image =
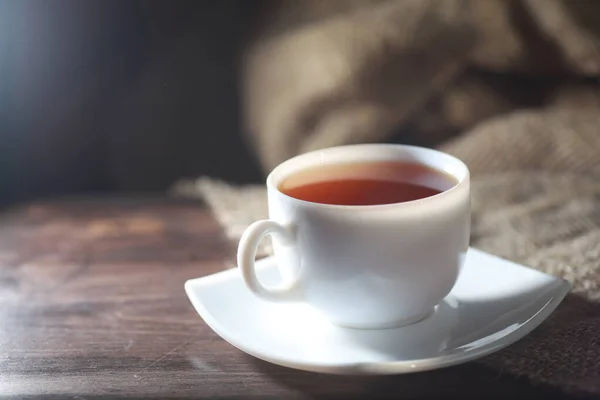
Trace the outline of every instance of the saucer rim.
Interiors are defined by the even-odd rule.
[[[538,327],[550,316],[571,290],[571,284],[563,278],[550,275],[520,264],[515,263],[480,250],[469,248],[469,252],[473,250],[515,265],[521,268],[526,268],[543,275],[552,277],[556,284],[556,292],[549,301],[524,323],[516,329],[505,336],[472,350],[437,357],[400,361],[392,361],[338,364],[295,362],[275,357],[271,357],[261,354],[260,348],[254,350],[239,344],[245,342],[237,335],[228,333],[222,325],[193,293],[196,286],[210,284],[227,279],[241,279],[237,267],[200,277],[187,280],[184,285],[185,292],[196,311],[208,326],[224,340],[237,349],[249,355],[266,362],[285,367],[310,372],[321,373],[335,375],[393,375],[420,372],[438,369],[461,364],[480,358],[500,350],[516,342],[526,336]],[[256,264],[256,269],[272,268],[272,264],[276,264],[273,255],[259,260]],[[341,329],[353,329],[341,327]]]

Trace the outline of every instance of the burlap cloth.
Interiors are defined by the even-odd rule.
[[[535,382],[544,382],[570,390],[600,394],[600,137],[597,133],[600,123],[600,113],[577,113],[549,110],[545,112],[520,112],[509,117],[487,123],[442,148],[466,161],[472,171],[473,209],[472,246],[566,279],[573,284],[572,292],[553,315],[531,334],[510,347],[480,361],[504,372],[526,376]],[[212,209],[233,242],[238,240],[243,230],[253,221],[267,217],[266,192],[262,185],[237,187],[206,178],[178,183],[174,190],[179,195],[202,197]],[[269,242],[264,240],[260,255],[270,254]]]
[[[450,137],[467,131],[490,118],[518,110],[545,107],[559,103],[598,103],[600,68],[600,0],[304,0],[300,2],[266,0],[267,5],[261,19],[256,22],[256,33],[248,40],[241,67],[242,74],[244,130],[265,172],[289,157],[311,150],[343,144],[391,140],[436,146]]]

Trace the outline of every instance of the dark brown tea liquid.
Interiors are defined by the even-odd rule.
[[[279,190],[291,197],[306,201],[325,204],[358,206],[363,205],[377,205],[398,203],[422,199],[441,193],[457,184],[456,179],[445,173],[421,164],[404,162],[361,162],[357,163],[336,164],[314,167],[294,174],[284,180],[279,186]]]

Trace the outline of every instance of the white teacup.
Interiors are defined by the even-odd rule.
[[[400,326],[416,322],[428,316],[452,289],[461,271],[469,244],[470,230],[470,185],[468,167],[455,157],[435,150],[410,146],[386,144],[366,144],[335,147],[303,154],[280,164],[267,177],[269,219],[255,222],[243,234],[238,247],[238,263],[245,283],[251,292],[262,299],[275,302],[290,301],[305,302],[326,316],[334,324],[356,328],[380,328]],[[305,169],[332,163],[394,161],[419,163],[449,175],[458,182],[455,186],[436,195],[418,200],[392,204],[360,206],[333,205],[309,202],[290,197],[279,190],[278,185],[289,176]],[[269,234],[273,235],[274,252],[284,283],[279,288],[266,287],[259,282],[254,266],[256,249],[262,238]]]

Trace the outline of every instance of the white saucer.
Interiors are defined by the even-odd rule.
[[[253,356],[275,364],[308,371],[343,374],[395,374],[435,369],[472,360],[496,351],[518,340],[530,332],[546,319],[570,290],[569,282],[470,248],[462,275],[451,293],[431,316],[413,325],[393,329],[361,330],[334,326],[308,307],[301,304],[273,304],[254,297],[246,288],[237,269],[227,270],[213,275],[186,281],[185,290],[197,312],[214,331],[232,345]],[[266,284],[277,284],[279,277],[274,258],[269,258],[257,262],[258,277]]]

